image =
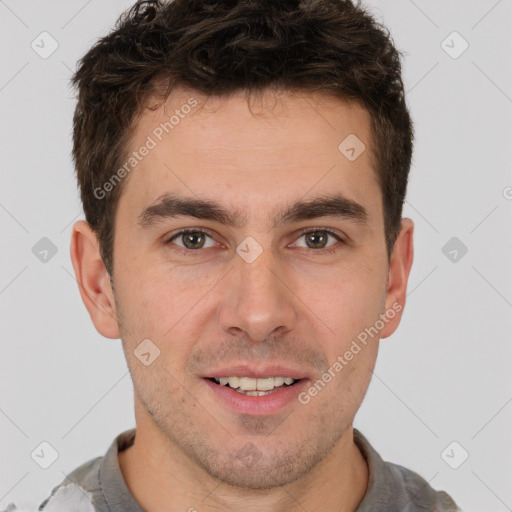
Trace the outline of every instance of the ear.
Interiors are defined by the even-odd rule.
[[[81,297],[95,327],[99,333],[108,338],[120,338],[120,333],[116,315],[114,296],[111,285],[109,276],[100,254],[99,242],[95,233],[87,222],[79,221],[72,227],[72,233],[70,253]]]
[[[401,230],[395,242],[390,261],[389,270],[388,286],[386,294],[385,305],[386,316],[390,319],[381,332],[381,339],[390,336],[398,328],[405,305],[408,280],[413,261],[413,238],[414,224],[412,220],[408,218],[404,218],[401,222]]]

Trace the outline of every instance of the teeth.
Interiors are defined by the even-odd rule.
[[[239,384],[239,388],[244,391],[255,390],[257,389],[257,381],[260,379],[255,379],[243,377],[244,378],[240,378]]]
[[[230,387],[233,388],[238,388],[240,379],[237,377],[229,377],[228,382]]]
[[[256,389],[259,391],[267,391],[271,390],[275,387],[274,378],[265,378],[263,379],[257,379],[256,385]],[[253,389],[255,388],[250,388]]]
[[[239,389],[236,389],[237,392],[248,396],[263,396],[269,394],[269,392],[263,391],[243,391]]]
[[[234,389],[238,389],[245,392],[264,392],[271,391],[275,388],[283,386],[283,384],[290,385],[296,381],[292,378],[286,377],[273,377],[254,379],[256,378],[238,377],[222,377],[213,379],[222,386],[230,385],[228,386]],[[245,393],[254,396],[262,396],[259,394]]]

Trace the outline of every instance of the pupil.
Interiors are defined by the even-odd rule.
[[[324,244],[326,240],[326,236],[323,234],[318,234],[324,232],[311,232],[307,237],[307,242],[309,247],[312,247],[309,243],[309,241],[313,240],[313,248],[323,247],[323,242]],[[317,242],[315,244],[315,240],[316,238]]]
[[[202,234],[198,232],[192,232],[184,235],[184,244],[187,248],[192,249],[202,246],[201,242],[197,243],[198,242],[194,243],[194,239],[198,239],[201,241],[203,238]]]

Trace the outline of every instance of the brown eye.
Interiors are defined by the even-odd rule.
[[[196,250],[206,248],[205,244],[208,238],[213,240],[212,237],[203,231],[190,229],[191,230],[183,230],[176,234],[168,240],[167,244],[173,243],[179,247],[186,249],[192,250]],[[181,244],[174,242],[176,241],[182,242]],[[212,247],[212,245],[208,247]]]
[[[324,248],[326,243],[328,242],[328,235],[321,231],[314,232],[306,233],[305,237],[306,243],[309,248]]]
[[[323,229],[317,229],[302,233],[297,239],[304,238],[306,244],[305,248],[310,249],[316,250],[321,249],[325,249],[333,245],[335,245],[336,241],[343,242],[343,241],[338,235],[334,233],[329,230]],[[329,237],[335,241],[328,245],[329,241]]]

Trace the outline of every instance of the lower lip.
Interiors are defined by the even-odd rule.
[[[298,401],[298,396],[307,386],[307,379],[302,379],[291,386],[284,386],[276,391],[262,396],[249,396],[238,392],[229,387],[217,384],[207,379],[203,379],[207,386],[211,389],[215,396],[237,414],[243,414],[259,416],[271,415],[277,413],[294,400]]]

